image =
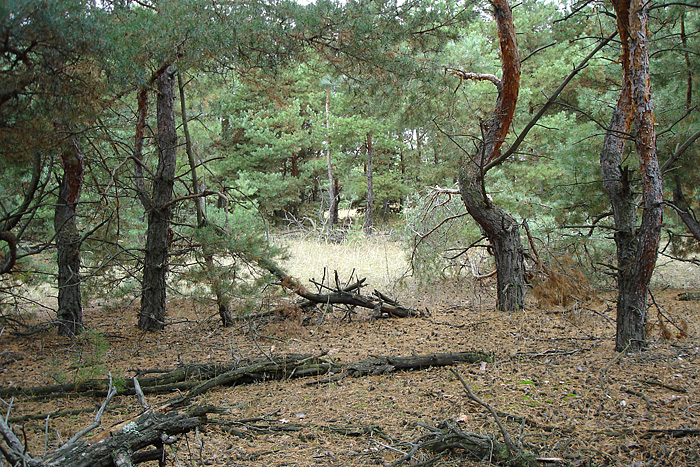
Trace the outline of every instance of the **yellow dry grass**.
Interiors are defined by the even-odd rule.
[[[351,240],[341,243],[324,242],[316,239],[288,238],[278,238],[279,244],[285,246],[289,254],[288,259],[281,262],[281,266],[291,275],[308,285],[310,279],[321,281],[324,274],[324,267],[331,278],[336,270],[342,284],[348,282],[354,270],[354,278],[367,278],[368,286],[384,291],[394,289],[399,281],[404,277],[409,267],[405,250],[401,243],[384,237],[359,238],[356,242]]]

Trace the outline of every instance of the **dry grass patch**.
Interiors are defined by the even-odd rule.
[[[381,237],[369,237],[354,241],[350,240],[339,244],[314,240],[282,238],[278,240],[279,244],[287,248],[290,257],[280,265],[291,275],[308,284],[310,279],[321,280],[325,270],[332,275],[336,270],[341,281],[347,282],[353,274],[358,278],[366,277],[369,286],[384,291],[393,292],[409,268],[407,256],[404,248],[400,242]]]

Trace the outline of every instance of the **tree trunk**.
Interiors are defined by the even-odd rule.
[[[525,281],[525,273],[523,249],[521,242],[519,225],[514,218],[501,209],[488,199],[483,197],[482,188],[482,181],[479,176],[472,171],[476,168],[471,167],[472,173],[468,173],[469,167],[460,171],[459,182],[461,195],[468,212],[473,219],[478,223],[482,231],[490,241],[496,263],[497,277],[497,309],[508,312],[517,311],[524,309]]]
[[[185,139],[185,146],[190,168],[191,180],[191,188],[193,196],[201,193],[197,170],[196,161],[189,129],[184,85],[181,74],[178,71],[177,76],[181,110],[182,126]],[[204,197],[193,197],[197,220],[197,226],[202,227],[205,222],[205,218],[203,206],[204,201]]]
[[[635,302],[635,306],[621,314],[622,322],[618,321],[618,328],[616,346],[620,350],[629,343],[632,350],[642,350],[646,345],[646,298],[657,258],[663,217],[663,188],[656,143],[655,119],[650,76],[648,41],[648,3],[643,0],[632,0],[630,19],[630,80],[632,84],[632,97],[635,123],[637,127],[635,144],[640,163],[640,173],[642,180],[642,197],[643,209],[635,260],[632,266],[630,283],[626,284],[624,292]]]
[[[229,302],[215,268],[213,255],[206,250],[210,250],[207,245],[203,245],[203,254],[205,261],[205,267],[212,282],[212,290],[215,295],[220,317],[224,327],[230,327],[233,323],[233,318],[230,311]],[[189,130],[186,103],[184,85],[180,72],[178,74],[178,86],[180,98],[183,132],[185,136],[186,148],[191,175],[192,185],[191,189],[193,195],[197,195],[201,193],[197,170],[196,162]],[[197,225],[199,229],[206,225],[207,221],[203,208],[204,198],[196,196],[194,200],[197,219]]]
[[[692,211],[686,198],[683,193],[681,182],[678,177],[676,177],[675,186],[673,193],[673,205],[672,205],[692,236],[694,237],[696,241],[700,242],[700,223],[697,219]]]
[[[525,277],[524,258],[518,224],[514,218],[495,205],[485,192],[484,179],[488,164],[498,158],[502,144],[512,121],[518,96],[520,80],[520,63],[511,11],[507,0],[495,0],[493,4],[495,17],[498,27],[501,52],[502,76],[500,80],[494,76],[471,73],[458,73],[463,79],[486,80],[492,81],[498,89],[498,97],[493,115],[482,126],[483,138],[477,148],[477,152],[464,158],[458,174],[458,180],[461,196],[469,214],[478,224],[492,245],[497,269],[497,309],[508,312],[524,309]]]
[[[648,12],[640,0],[617,0],[613,2],[617,17],[617,27],[622,45],[622,89],[611,123],[605,138],[601,155],[601,169],[604,185],[611,201],[616,230],[618,296],[617,315],[616,350],[643,350],[646,345],[646,299],[657,256],[662,220],[662,182],[656,147],[656,138],[654,126],[654,112],[651,94],[647,32]],[[630,130],[632,121],[636,123],[636,145],[642,182],[642,196],[643,210],[641,224],[637,227],[636,208],[633,191],[630,186],[632,177],[628,168],[623,167],[624,137]]]
[[[374,194],[373,191],[373,169],[372,165],[374,148],[371,131],[367,135],[367,166],[366,170],[367,182],[367,194],[365,218],[364,230],[368,235],[372,233],[373,223],[372,215]]]
[[[62,335],[71,336],[81,333],[83,325],[80,283],[80,253],[81,239],[78,231],[76,211],[79,200],[83,182],[83,156],[76,138],[70,137],[61,155],[63,171],[54,217],[54,225],[56,236],[58,276],[58,333]]]
[[[0,275],[5,274],[10,272],[14,266],[16,262],[17,252],[17,248],[16,237],[11,232],[7,231],[0,231],[0,241],[6,242],[8,250],[6,254],[0,261]]]
[[[326,101],[325,105],[326,119],[326,131],[327,129],[326,142],[327,146],[326,150],[327,168],[329,184],[329,218],[328,220],[329,230],[332,230],[338,219],[338,207],[337,209],[338,194],[336,190],[337,185],[334,181],[331,156],[330,139],[330,123],[329,119],[330,97],[330,86],[326,92]]]
[[[686,97],[685,110],[690,111],[692,107],[693,85],[693,66],[691,65],[690,56],[687,46],[687,38],[685,26],[685,11],[682,11],[680,19],[680,36],[683,49],[687,75],[686,80]]]
[[[177,157],[177,138],[174,111],[174,76],[171,64],[157,79],[158,92],[157,107],[158,143],[159,162],[153,183],[152,199],[148,213],[148,224],[142,290],[141,305],[139,316],[138,328],[147,331],[161,331],[165,325],[166,276],[168,268],[169,229],[172,212],[170,204],[173,190]]]

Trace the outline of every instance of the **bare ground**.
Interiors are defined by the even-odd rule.
[[[138,369],[171,369],[180,363],[229,362],[275,354],[327,352],[333,359],[345,362],[357,361],[376,355],[405,355],[476,350],[494,354],[493,364],[463,364],[456,367],[472,390],[483,400],[513,417],[502,416],[509,433],[543,457],[558,458],[568,465],[685,466],[700,465],[700,437],[696,432],[677,437],[663,430],[697,428],[700,411],[698,370],[700,318],[698,301],[677,301],[678,290],[657,291],[655,296],[671,339],[662,339],[657,306],[650,309],[650,347],[646,353],[621,355],[613,351],[614,305],[608,292],[585,304],[571,305],[568,309],[533,305],[522,313],[508,315],[494,311],[491,288],[456,281],[402,297],[403,304],[430,311],[430,317],[371,320],[371,310],[359,310],[350,323],[342,320],[343,312],[315,313],[310,324],[302,327],[299,316],[280,320],[241,320],[235,328],[221,329],[214,311],[189,300],[169,303],[171,324],[160,334],[140,334],[135,327],[135,308],[97,307],[86,310],[87,333],[74,341],[57,337],[53,331],[25,337],[12,336],[7,328],[0,339],[0,386],[38,386],[106,375],[129,377]],[[421,424],[436,426],[446,421],[458,424],[463,430],[500,435],[491,415],[482,406],[472,402],[448,367],[319,383],[314,377],[212,389],[196,402],[226,409],[224,414],[210,415],[208,423],[170,448],[168,465],[257,466],[336,466],[393,465],[426,430]],[[35,402],[21,396],[13,401],[10,418],[100,405],[101,400],[67,394],[57,399]],[[47,449],[51,449],[91,422],[95,414],[49,417]],[[489,459],[471,459],[456,449],[439,454],[419,451],[406,465],[432,460],[435,466],[489,465]],[[133,397],[116,397],[102,421],[103,429],[142,410]],[[40,420],[20,421],[31,452],[40,455],[45,448],[46,415]],[[678,329],[686,322],[688,337],[677,339]],[[155,403],[171,396],[153,396],[148,401]]]

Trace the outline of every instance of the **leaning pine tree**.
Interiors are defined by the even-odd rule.
[[[515,112],[520,84],[520,61],[511,11],[507,0],[493,0],[494,14],[498,28],[501,52],[502,78],[489,74],[467,72],[453,69],[448,70],[454,75],[464,80],[477,80],[490,81],[496,86],[498,94],[494,110],[490,118],[481,124],[482,136],[474,150],[465,156],[459,169],[458,180],[461,197],[469,214],[478,224],[492,245],[497,269],[497,308],[503,311],[518,311],[524,308],[525,277],[524,252],[520,236],[520,227],[517,221],[493,202],[486,192],[485,179],[487,172],[508,160],[517,151],[529,132],[546,112],[557,100],[562,91],[598,52],[613,39],[614,35],[605,38],[578,64],[552,93],[546,102],[526,125],[507,150],[500,152]]]

